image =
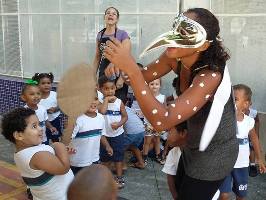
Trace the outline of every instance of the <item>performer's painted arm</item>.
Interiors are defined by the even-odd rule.
[[[168,73],[173,69],[176,68],[176,63],[178,62],[174,59],[171,59],[166,56],[165,52],[163,52],[158,59],[155,60],[146,66],[144,68],[142,71],[143,76],[146,82],[148,83],[163,76]]]
[[[209,99],[215,92],[221,81],[221,74],[217,72],[206,70],[195,77],[191,85],[167,108],[156,100],[145,81],[144,77],[135,62],[133,58],[130,54],[125,54],[121,45],[117,40],[113,40],[114,43],[108,43],[109,47],[105,48],[105,56],[110,60],[118,67],[123,71],[128,74],[135,96],[143,113],[152,125],[157,131],[160,131],[168,129],[186,120],[196,113],[202,107],[206,104]],[[158,67],[152,67],[148,73],[154,74],[159,73],[154,69],[166,68],[167,70],[165,72],[170,70],[169,66],[158,65]]]

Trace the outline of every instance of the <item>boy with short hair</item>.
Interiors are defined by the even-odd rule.
[[[248,116],[244,113],[249,106],[249,101],[250,103],[252,93],[250,88],[248,86],[241,84],[241,86],[239,85],[234,86],[234,94],[235,98],[236,110],[237,123],[238,131],[237,136],[239,144],[239,150],[238,157],[233,170],[225,179],[223,183],[219,189],[221,193],[220,196],[220,200],[229,200],[229,194],[232,189],[237,197],[237,200],[244,200],[247,195],[248,181],[248,177],[249,155],[250,154],[249,147],[249,138],[253,144],[260,171],[260,173],[265,173],[266,169],[261,156],[261,151],[259,142],[258,137],[255,131],[254,124],[254,119]],[[231,186],[233,180],[233,189]]]
[[[43,133],[42,132],[42,127],[40,127],[39,120],[36,115],[34,110],[27,108],[17,108],[4,115],[2,122],[2,133],[6,139],[15,144],[16,150],[14,157],[15,162],[21,174],[22,178],[28,187],[29,187],[34,199],[64,200],[66,200],[66,194],[68,185],[70,184],[73,178],[73,174],[70,168],[68,153],[64,144],[57,142],[53,143],[53,147],[48,145],[42,144]]]
[[[109,166],[111,161],[115,163],[116,171],[116,176],[117,174],[116,180],[119,188],[123,188],[125,184],[124,179],[122,175],[123,170],[124,148],[124,131],[123,126],[126,122],[128,118],[123,102],[115,96],[116,87],[115,80],[110,80],[105,76],[101,76],[98,80],[98,84],[99,88],[104,97],[103,103],[98,107],[98,111],[104,115],[106,124],[106,133],[105,135],[109,143],[113,150],[113,154],[111,157],[106,150],[101,146],[100,153],[100,159],[103,164]]]
[[[72,183],[70,185],[67,192],[68,200],[88,200],[92,199],[99,200],[116,200],[117,198],[117,186],[115,181],[110,170],[106,167],[102,165],[97,164],[93,164],[92,166],[86,167],[79,172],[76,176]]]
[[[97,112],[98,98],[95,99],[88,107],[87,111],[82,115],[77,118],[75,126],[73,132],[71,141],[69,147],[73,153],[70,154],[70,158],[71,168],[75,176],[82,168],[89,166],[94,163],[95,164],[99,162],[100,143],[102,144],[110,156],[112,157],[113,151],[108,142],[105,136],[105,121],[103,115]]]

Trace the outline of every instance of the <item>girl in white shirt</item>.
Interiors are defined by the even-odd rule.
[[[48,115],[48,119],[51,124],[57,129],[57,132],[52,133],[49,129],[46,132],[48,142],[51,138],[52,142],[58,142],[59,140],[62,135],[62,127],[60,117],[61,112],[57,104],[57,93],[54,91],[52,91],[52,85],[54,78],[53,74],[51,73],[37,73],[31,78],[36,81],[37,81],[41,92],[41,99],[39,104],[45,107],[47,111]]]

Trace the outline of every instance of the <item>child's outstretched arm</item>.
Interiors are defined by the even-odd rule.
[[[63,143],[55,142],[53,145],[55,151],[55,155],[47,151],[42,151],[35,153],[30,162],[30,167],[37,170],[41,170],[54,175],[62,175],[68,172],[70,168],[70,163],[68,153],[66,147]]]
[[[252,128],[249,133],[249,136],[254,148],[256,158],[258,159],[259,169],[260,169],[260,173],[266,173],[266,168],[262,158],[261,150],[259,141],[258,136],[255,131],[255,128]]]
[[[121,116],[121,121],[119,122],[115,122],[111,124],[112,129],[116,130],[117,129],[125,124],[128,119],[127,113],[124,105],[122,101],[121,104],[120,108]]]

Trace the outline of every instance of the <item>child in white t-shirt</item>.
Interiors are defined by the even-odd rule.
[[[36,81],[31,80],[27,80],[25,84],[22,89],[21,98],[26,104],[25,107],[29,108],[35,111],[36,114],[39,120],[39,123],[43,130],[43,144],[49,144],[49,142],[46,135],[46,128],[50,130],[50,132],[55,133],[57,132],[57,129],[49,122],[46,108],[39,104],[41,96],[41,93]]]
[[[54,78],[53,74],[51,73],[35,73],[35,75],[31,78],[36,81],[37,81],[41,92],[41,99],[39,105],[40,105],[44,106],[47,111],[48,115],[48,119],[51,124],[57,129],[57,132],[52,132],[48,129],[47,128],[46,133],[48,142],[51,138],[52,142],[58,142],[60,138],[62,135],[62,127],[60,117],[61,112],[57,104],[57,93],[54,91],[52,91],[52,85]]]
[[[99,105],[99,112],[104,115],[106,127],[106,131],[105,135],[109,143],[113,150],[113,154],[112,156],[107,152],[105,148],[100,147],[100,159],[103,164],[110,167],[111,162],[115,162],[116,173],[117,175],[116,180],[119,188],[123,188],[125,184],[124,179],[122,175],[122,169],[124,157],[124,150],[125,152],[124,143],[124,131],[123,126],[126,122],[128,118],[123,102],[118,98],[114,96],[116,89],[115,80],[111,80],[104,76],[100,76],[98,82],[99,88],[104,97],[103,101],[101,105]]]
[[[8,140],[15,144],[16,150],[14,155],[14,159],[24,181],[31,191],[34,200],[41,200],[45,199],[54,200],[67,200],[67,189],[74,177],[70,167],[68,153],[64,144],[58,142],[54,143],[52,147],[48,145],[41,144],[43,136],[43,129],[40,127],[39,120],[36,115],[34,110],[27,108],[17,108],[6,114],[4,116],[2,120],[2,133],[5,137]]]
[[[82,115],[77,118],[75,127],[74,128],[71,141],[69,147],[71,148],[70,152],[75,152],[70,155],[70,160],[71,168],[74,174],[78,172],[83,168],[92,164],[96,164],[99,162],[100,142],[105,148],[109,155],[112,157],[113,151],[106,138],[104,135],[106,135],[105,131],[105,121],[103,115],[97,112],[98,100],[98,99],[91,103],[87,111]]]
[[[266,172],[266,168],[263,162],[261,155],[261,151],[259,142],[258,137],[255,131],[254,124],[254,119],[244,114],[247,109],[248,108],[252,93],[250,88],[248,86],[241,84],[234,86],[234,92],[236,108],[237,123],[238,131],[237,136],[239,144],[239,150],[238,157],[233,170],[225,179],[223,183],[219,189],[221,193],[220,196],[220,200],[229,200],[229,194],[232,190],[237,197],[238,200],[243,200],[247,196],[248,180],[249,153],[249,137],[252,142],[256,156],[258,160],[259,169],[261,174]],[[233,189],[232,186],[232,181],[233,183]]]

